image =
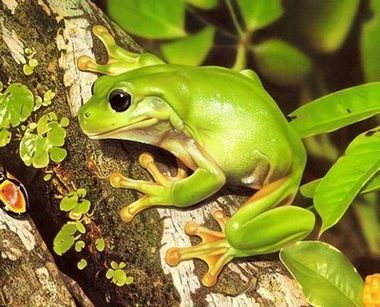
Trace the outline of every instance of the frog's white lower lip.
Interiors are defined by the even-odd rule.
[[[113,129],[105,132],[97,133],[91,133],[87,134],[88,137],[92,139],[98,139],[113,138],[122,139],[123,135],[127,133],[127,131],[145,128],[145,127],[149,127],[155,124],[159,121],[157,118],[147,118],[147,119],[131,124]]]

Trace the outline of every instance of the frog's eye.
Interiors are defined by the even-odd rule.
[[[127,110],[131,103],[131,95],[121,90],[116,90],[110,93],[108,100],[112,108],[112,109],[118,112],[122,112],[126,110]]]

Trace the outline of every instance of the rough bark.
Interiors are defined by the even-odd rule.
[[[216,208],[222,208],[231,214],[246,196],[236,196],[237,192],[226,189],[199,205],[186,210],[168,209],[164,208],[147,210],[127,225],[119,219],[119,207],[136,199],[140,196],[131,191],[113,189],[106,178],[112,171],[119,171],[131,178],[150,180],[146,172],[139,167],[137,160],[140,152],[149,151],[155,155],[163,168],[174,169],[174,159],[167,153],[152,147],[135,143],[112,140],[99,142],[87,139],[80,131],[76,118],[79,107],[90,97],[90,88],[97,75],[77,71],[76,62],[78,57],[85,54],[105,61],[105,52],[100,43],[91,36],[91,26],[97,24],[103,24],[112,31],[120,45],[131,50],[139,50],[138,46],[123,32],[111,22],[91,2],[76,0],[65,1],[57,0],[3,0],[0,4],[0,79],[5,84],[16,81],[24,83],[37,95],[48,89],[55,89],[57,94],[52,105],[37,112],[36,118],[53,109],[58,115],[71,117],[71,123],[67,130],[68,137],[65,146],[70,155],[59,165],[50,164],[49,169],[53,171],[53,179],[48,182],[43,181],[44,171],[25,166],[18,156],[18,141],[14,140],[0,151],[0,161],[24,182],[30,194],[30,213],[50,250],[55,235],[67,218],[58,208],[57,194],[63,195],[75,188],[86,187],[94,212],[85,236],[88,248],[79,253],[71,251],[56,259],[59,268],[80,284],[95,305],[101,306],[107,304],[114,306],[139,304],[162,306],[222,305],[247,306],[299,306],[307,304],[295,282],[278,261],[276,255],[235,260],[225,268],[216,287],[206,288],[200,284],[200,278],[205,271],[204,263],[196,261],[186,261],[175,267],[169,267],[164,260],[165,251],[172,246],[188,246],[192,243],[183,231],[184,225],[189,219],[215,228],[210,213]],[[134,277],[134,283],[128,286],[117,287],[104,277],[111,260],[127,262],[126,273]],[[32,76],[24,76],[21,65],[26,62],[22,49],[26,47],[32,47],[37,51],[36,56],[40,64]],[[94,239],[103,236],[108,243],[104,252],[98,253],[93,245]],[[76,262],[85,257],[89,264],[82,272],[76,268]],[[11,269],[19,264],[15,262],[7,262],[6,267]],[[33,249],[23,249],[27,256],[37,252]],[[20,292],[8,294],[12,297],[20,296]],[[25,283],[22,287],[28,289],[29,285]],[[9,236],[13,230],[8,228]],[[111,250],[111,243],[116,247]],[[31,255],[28,260],[33,262]]]

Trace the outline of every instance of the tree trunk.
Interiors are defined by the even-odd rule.
[[[236,192],[225,189],[200,205],[186,210],[170,209],[150,209],[138,215],[132,223],[122,223],[118,213],[121,206],[137,199],[140,195],[128,190],[113,189],[106,178],[114,171],[118,171],[132,178],[150,180],[146,171],[140,168],[137,161],[140,153],[148,151],[156,157],[162,168],[175,169],[175,161],[171,155],[156,148],[131,142],[122,142],[114,140],[100,141],[89,140],[80,130],[76,117],[79,108],[91,95],[91,85],[98,76],[77,70],[76,63],[79,56],[86,55],[105,61],[105,52],[99,41],[91,36],[92,25],[102,24],[112,31],[118,43],[125,48],[136,51],[140,49],[127,35],[116,26],[95,6],[90,2],[78,0],[65,1],[57,0],[3,0],[0,4],[0,80],[7,86],[13,82],[22,82],[35,94],[41,95],[49,89],[55,90],[56,94],[52,104],[35,112],[28,121],[36,121],[45,113],[53,111],[61,118],[67,115],[72,121],[67,129],[66,147],[69,155],[59,166],[51,162],[47,169],[37,169],[25,166],[19,156],[19,141],[14,136],[11,143],[0,149],[0,162],[26,185],[30,198],[30,214],[51,252],[53,239],[68,217],[59,210],[59,198],[77,188],[85,188],[92,205],[93,214],[82,238],[88,246],[81,252],[70,251],[55,258],[59,268],[77,282],[95,305],[129,306],[137,304],[163,306],[221,305],[248,306],[299,306],[307,304],[295,282],[279,262],[277,255],[234,260],[223,271],[216,286],[209,289],[201,285],[200,278],[205,272],[205,265],[198,261],[186,261],[175,267],[169,267],[164,260],[165,251],[171,246],[190,246],[192,241],[183,232],[185,222],[192,220],[215,228],[210,213],[218,207],[232,213],[242,201],[245,196],[235,196]],[[0,285],[3,292],[7,291],[7,301],[19,299],[28,300],[31,293],[44,291],[46,285],[38,281],[41,274],[46,277],[46,269],[52,277],[56,273],[33,259],[43,250],[43,245],[30,244],[22,246],[19,240],[11,240],[13,245],[23,252],[23,264],[31,262],[34,266],[20,265],[19,261],[1,261]],[[112,261],[126,263],[125,273],[135,279],[132,284],[118,287],[104,276]],[[25,273],[33,269],[33,282],[20,284],[18,291],[14,288],[7,290],[3,272],[13,272],[15,269]],[[23,49],[28,47],[36,51],[34,57],[39,63],[32,75],[26,76],[23,72],[23,64],[27,61]],[[72,299],[59,280],[56,284],[63,288],[58,297],[63,305],[72,303]],[[94,241],[101,236],[107,241],[104,252],[98,252],[94,246]],[[17,236],[18,232],[10,226],[5,233],[0,230],[1,240],[6,236]],[[77,263],[82,257],[88,261],[88,265],[83,271],[77,270]],[[47,171],[52,173],[52,179],[46,183],[43,179]],[[37,238],[33,232],[30,237]],[[17,221],[13,223],[29,223]]]

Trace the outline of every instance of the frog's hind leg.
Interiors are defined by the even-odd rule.
[[[229,219],[222,210],[216,210],[213,214],[214,219],[218,222],[221,232],[210,230],[193,222],[188,222],[185,227],[185,232],[187,235],[200,237],[202,241],[199,245],[185,248],[180,248],[176,247],[170,248],[167,252],[165,259],[168,264],[172,266],[176,265],[181,261],[196,258],[203,260],[208,266],[208,272],[203,276],[202,281],[203,284],[209,287],[213,286],[216,282],[219,274],[225,265],[235,257],[230,253],[231,249],[225,237],[224,231],[226,223]]]
[[[202,281],[205,286],[213,286],[223,266],[236,257],[243,257],[271,253],[277,251],[287,244],[303,239],[310,233],[314,225],[314,216],[310,211],[294,206],[285,206],[275,207],[292,199],[298,183],[297,179],[290,177],[284,177],[265,186],[251,198],[229,219],[223,213],[218,210],[214,216],[221,226],[221,232],[216,232],[205,228],[194,223],[187,224],[185,230],[187,234],[201,236],[202,242],[198,245],[185,248],[170,248],[166,255],[166,260],[169,265],[174,265],[183,260],[198,258],[205,261],[209,267],[207,274],[203,277]]]

